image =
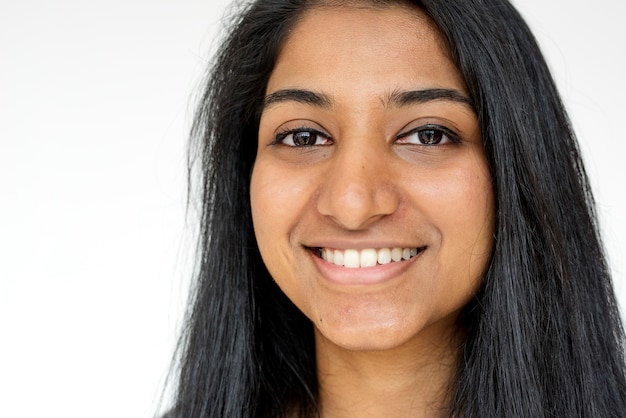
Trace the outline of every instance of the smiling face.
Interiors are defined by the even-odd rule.
[[[448,57],[435,27],[422,12],[398,7],[382,8],[315,8],[307,12],[290,33],[269,80],[258,135],[258,151],[251,181],[251,200],[254,228],[260,252],[270,274],[288,297],[315,324],[316,338],[352,350],[383,350],[401,346],[426,335],[449,335],[460,310],[479,288],[492,250],[494,209],[493,194],[476,115],[472,109],[462,77]]]

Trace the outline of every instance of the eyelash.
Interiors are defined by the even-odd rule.
[[[405,133],[398,134],[395,139],[397,141],[417,134],[419,142],[412,145],[431,146],[436,146],[446,139],[454,143],[460,143],[461,141],[458,135],[444,126],[433,124],[427,124],[415,128]],[[315,137],[315,143],[320,137],[328,141],[333,141],[330,136],[318,130],[306,127],[299,127],[301,128],[290,129],[280,132],[276,136],[270,145],[285,145],[291,147],[296,147],[300,148],[327,145],[329,144],[306,144],[296,145],[293,137],[291,140],[292,144],[286,144],[285,139],[291,135],[302,134],[307,134]],[[431,144],[423,143],[419,138],[419,134],[429,131],[441,136],[436,142]]]

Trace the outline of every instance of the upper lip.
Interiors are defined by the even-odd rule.
[[[304,244],[305,247],[313,249],[318,248],[324,248],[342,250],[352,249],[359,250],[374,248],[372,249],[391,248],[421,248],[426,246],[424,244],[408,243],[405,242],[401,243],[397,241],[392,243],[391,241],[380,240],[362,241],[357,242],[353,241],[337,240],[325,240],[323,241],[318,241]]]

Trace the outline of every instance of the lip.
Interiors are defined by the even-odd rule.
[[[411,267],[421,256],[427,247],[421,247],[421,251],[413,257],[407,260],[369,267],[359,268],[348,268],[330,263],[318,256],[313,248],[309,248],[308,252],[314,264],[319,272],[328,282],[339,285],[376,285],[391,281],[399,276]]]

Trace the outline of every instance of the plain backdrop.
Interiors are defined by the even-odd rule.
[[[0,15],[0,417],[151,417],[157,406],[179,325],[193,254],[194,211],[186,214],[186,138],[197,88],[220,26],[220,17],[227,2],[211,0],[94,0],[88,1],[1,0]],[[626,26],[622,21],[624,6],[619,0],[516,0],[516,4],[528,20],[548,58],[577,131],[597,199],[601,223],[621,305],[626,307],[626,200],[624,191],[626,92],[623,70],[626,66]]]

